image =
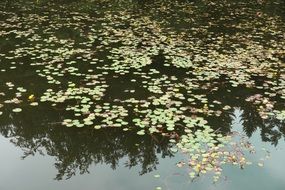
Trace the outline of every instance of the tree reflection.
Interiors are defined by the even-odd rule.
[[[265,142],[269,142],[276,147],[280,139],[285,138],[285,122],[277,119],[273,116],[269,117],[266,119],[262,119],[260,115],[258,110],[258,106],[254,105],[250,102],[245,101],[246,98],[259,92],[250,90],[252,89],[242,88],[232,88],[228,85],[222,84],[224,83],[219,83],[219,90],[209,95],[209,98],[213,100],[218,100],[222,102],[222,106],[226,105],[230,105],[231,109],[223,112],[220,117],[213,116],[209,117],[210,125],[216,129],[220,129],[224,134],[229,133],[232,129],[232,124],[234,115],[235,108],[241,109],[241,123],[243,128],[242,130],[247,136],[249,139],[256,131],[260,130],[261,139]],[[276,101],[274,106],[281,108],[285,105],[280,101]]]
[[[253,133],[257,131],[257,129],[260,129],[260,133],[262,141],[267,142],[271,142],[271,144],[275,146],[277,145],[279,140],[283,137],[284,139],[285,135],[284,130],[284,125],[285,124],[273,117],[263,120],[260,116],[256,110],[257,109],[251,106],[253,105],[248,104],[244,107],[242,115],[243,129],[243,130],[249,138],[250,137],[254,134]]]
[[[0,133],[4,136],[11,139],[11,142],[23,150],[23,158],[38,153],[45,155],[54,156],[56,160],[55,166],[58,171],[56,179],[59,180],[65,177],[69,178],[77,173],[77,171],[81,174],[86,173],[91,164],[108,164],[112,169],[116,169],[121,159],[127,158],[125,166],[130,168],[139,165],[141,166],[140,174],[144,174],[155,169],[158,162],[158,157],[171,157],[170,146],[166,137],[156,136],[137,136],[135,131],[123,131],[119,128],[108,128],[99,130],[89,129],[71,129],[56,125],[47,126],[48,121],[51,122],[50,119],[58,116],[51,112],[49,114],[35,113],[31,111],[27,111],[21,116],[12,116],[8,119],[1,121]],[[40,126],[39,123],[47,123]]]
[[[90,165],[95,164],[108,164],[112,169],[116,169],[122,159],[127,159],[125,166],[131,168],[140,164],[141,168],[140,175],[155,170],[160,156],[164,158],[173,156],[170,150],[171,146],[167,138],[158,134],[154,136],[148,135],[142,136],[138,136],[135,131],[123,131],[119,128],[106,128],[98,130],[91,128],[83,129],[62,127],[57,121],[63,120],[61,113],[53,110],[40,110],[28,109],[20,114],[13,114],[2,117],[0,132],[4,137],[10,138],[12,143],[19,147],[23,150],[23,158],[38,153],[45,155],[54,156],[56,160],[55,166],[58,171],[56,178],[58,180],[71,177],[77,173],[83,174],[88,172]],[[248,96],[248,92],[242,93],[238,93],[234,90],[226,93],[221,86],[221,90],[211,94],[209,98],[220,100],[222,105],[231,105],[231,109],[223,112],[219,117],[215,116],[208,117],[209,125],[225,134],[232,132],[235,107],[242,110],[241,119],[244,133],[250,138],[259,128],[262,141],[269,142],[276,146],[281,138],[285,138],[285,132],[284,123],[272,117],[264,120],[260,116],[255,106],[244,100]],[[240,97],[235,101],[235,95]]]

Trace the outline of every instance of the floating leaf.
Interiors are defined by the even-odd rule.
[[[14,108],[12,111],[16,113],[21,112],[23,110],[20,108]]]
[[[94,129],[101,129],[101,126],[100,125],[96,125],[95,124]]]

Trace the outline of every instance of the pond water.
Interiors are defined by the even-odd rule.
[[[219,190],[226,189],[237,190],[242,189],[281,190],[285,188],[284,176],[285,142],[285,5],[285,1],[236,1],[232,0],[218,1],[150,1],[110,1],[106,0],[82,1],[50,1],[7,0],[0,3],[0,147],[1,153],[0,190],[58,189],[62,190],[121,189],[172,189]]]

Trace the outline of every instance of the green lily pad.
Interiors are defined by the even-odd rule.
[[[21,112],[23,110],[20,108],[14,108],[12,111],[16,113]]]

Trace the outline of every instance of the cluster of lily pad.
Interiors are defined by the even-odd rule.
[[[251,96],[246,99],[246,101],[252,102],[253,104],[258,106],[259,113],[260,115],[263,119],[267,119],[270,115],[275,115],[272,109],[273,109],[274,105],[268,98],[264,97],[260,94],[256,94],[252,96]]]
[[[243,137],[239,136],[236,134],[223,135],[217,131],[214,131],[207,123],[203,118],[198,118],[191,120],[190,124],[185,130],[186,134],[181,136],[180,141],[176,145],[182,152],[186,154],[188,158],[188,162],[183,162],[177,163],[178,167],[182,167],[184,165],[188,165],[190,168],[189,174],[190,178],[195,178],[203,174],[210,173],[214,173],[213,180],[215,182],[219,180],[222,174],[223,165],[230,164],[237,165],[242,168],[246,165],[251,164],[246,158],[245,151],[247,151],[251,153],[255,151],[253,146]],[[197,130],[192,130],[194,126],[198,126],[201,128]],[[233,140],[237,137],[241,138],[237,141]]]

